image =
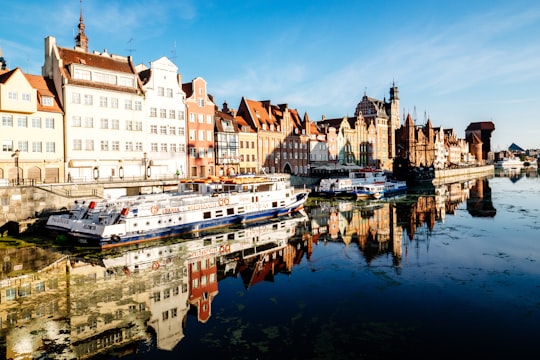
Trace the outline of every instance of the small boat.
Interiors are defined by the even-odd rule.
[[[273,176],[238,176],[234,177],[216,177],[180,182],[178,192],[158,194],[154,196],[126,197],[100,205],[101,210],[94,216],[73,221],[67,234],[79,242],[98,245],[102,248],[106,248],[155,240],[174,236],[185,233],[194,232],[236,224],[242,224],[292,214],[301,210],[308,196],[307,190],[297,191],[283,177]],[[52,224],[60,221],[56,220],[47,221]]]

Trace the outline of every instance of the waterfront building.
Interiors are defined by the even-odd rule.
[[[302,120],[296,109],[289,108],[287,104],[272,105],[269,100],[261,101],[250,100],[243,97],[238,109],[237,115],[242,117],[246,122],[257,134],[257,145],[259,164],[268,173],[288,173],[296,175],[308,175],[309,123],[306,119],[307,113]]]
[[[184,178],[187,167],[186,138],[186,117],[185,94],[182,88],[181,76],[178,72],[178,67],[166,57],[162,57],[150,63],[149,69],[143,65],[138,65],[137,70],[145,92],[144,110],[147,115],[147,126],[144,130],[147,136],[146,140],[149,144],[149,150],[145,158],[151,173],[146,175],[161,177],[176,174],[180,177]]]
[[[228,109],[227,103],[224,103],[222,110],[216,110],[215,121],[215,144],[216,166],[216,175],[222,176],[227,175],[234,175],[239,173],[240,152],[239,145],[239,129],[233,112]]]
[[[0,155],[0,178],[15,184],[19,184],[63,181],[64,177],[63,160],[64,155],[63,132],[63,112],[58,101],[54,87],[50,80],[38,75],[24,74],[20,67],[12,70],[4,69],[0,71],[0,116],[2,120],[2,151]]]
[[[329,156],[328,148],[327,139],[325,135],[319,128],[316,123],[310,121],[310,130],[309,147],[310,165],[310,173],[314,173],[312,172],[319,167],[324,166],[328,164]]]
[[[258,158],[257,143],[257,133],[246,121],[242,116],[239,116],[235,111],[235,118],[239,131],[238,135],[239,139],[239,168],[240,174],[258,174],[260,171],[260,164]]]
[[[368,131],[368,136],[367,143],[369,155],[368,163],[384,170],[392,170],[393,166],[393,159],[396,155],[396,139],[395,132],[400,126],[399,99],[399,92],[397,87],[394,83],[390,89],[390,96],[389,101],[376,99],[369,97],[365,94],[357,106],[354,114],[356,117],[363,116],[363,120]],[[364,143],[364,139],[360,138],[360,143]]]
[[[182,84],[182,88],[186,95],[185,101],[187,113],[187,171],[186,175],[191,178],[212,176],[215,175],[215,162],[214,139],[215,117],[215,104],[212,98],[207,92],[207,82],[201,77],[197,77],[190,82]]]
[[[147,158],[143,155],[151,153],[146,133],[147,117],[143,109],[144,91],[131,57],[110,54],[106,51],[89,53],[88,48],[88,38],[85,33],[85,27],[81,10],[79,26],[75,49],[70,49],[58,46],[54,37],[50,36],[45,38],[45,60],[42,70],[43,76],[52,81],[64,112],[64,131],[65,141],[64,156],[66,180],[117,179],[148,175]]]

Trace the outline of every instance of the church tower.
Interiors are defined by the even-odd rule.
[[[76,42],[75,45],[75,50],[86,52],[88,52],[88,38],[85,33],[85,28],[83,16],[82,11],[82,0],[81,0],[80,13],[80,21],[78,27],[78,33],[76,37],[75,38]]]

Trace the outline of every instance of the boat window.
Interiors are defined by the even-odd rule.
[[[146,224],[148,227],[150,225],[150,221],[147,221]]]
[[[227,211],[227,215],[234,215],[234,208],[228,208]]]
[[[238,207],[237,212],[239,214],[241,214],[245,212],[245,208],[243,207]]]
[[[223,215],[223,210],[216,210],[215,215],[217,217],[222,217]]]
[[[272,202],[272,207],[274,208],[278,207],[278,203],[276,202]]]
[[[211,217],[211,212],[204,212],[203,214],[203,218],[206,219],[212,218]]]

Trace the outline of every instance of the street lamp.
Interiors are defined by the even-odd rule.
[[[17,174],[16,175],[16,185],[19,185],[20,183],[19,170],[19,156],[20,152],[18,149],[10,156],[14,157],[14,161]]]

